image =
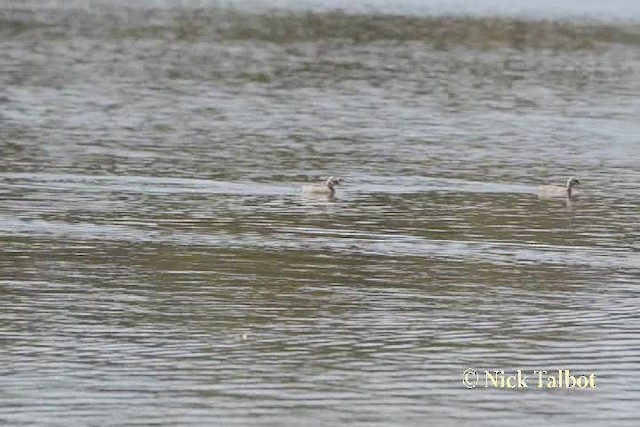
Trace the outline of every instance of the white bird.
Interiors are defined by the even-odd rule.
[[[321,195],[334,196],[335,192],[334,186],[342,184],[342,179],[331,176],[324,183],[305,185],[302,189],[303,193]]]
[[[548,185],[543,185],[538,187],[538,196],[541,198],[564,198],[571,199],[573,192],[573,187],[580,184],[580,181],[574,177],[572,177],[567,180],[566,186]]]

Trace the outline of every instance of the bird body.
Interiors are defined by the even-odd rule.
[[[324,183],[305,185],[302,189],[303,193],[319,195],[324,195],[331,196],[335,194],[335,186],[341,184],[341,179],[332,176],[327,179]]]
[[[580,184],[580,181],[574,177],[572,177],[567,180],[566,186],[548,185],[539,186],[538,191],[538,196],[541,198],[566,198],[570,199],[574,195],[573,191],[573,187]]]

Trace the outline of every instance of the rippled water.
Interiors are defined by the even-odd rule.
[[[511,424],[514,419],[525,425],[591,423],[637,424],[640,387],[634,379],[640,365],[640,140],[640,30],[634,25],[476,18],[384,16],[333,12],[252,14],[221,9],[29,8],[12,3],[0,10],[0,420],[3,424],[92,425],[340,425]],[[597,388],[587,390],[466,389],[461,374],[466,370],[558,370],[597,375]],[[577,201],[538,200],[535,187],[542,183],[562,183],[573,174],[582,180]],[[299,186],[332,175],[345,178],[334,198],[308,197]]]

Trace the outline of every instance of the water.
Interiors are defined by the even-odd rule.
[[[226,9],[123,8],[87,2],[34,6],[8,3],[0,10],[0,422],[9,425],[388,425],[540,423],[637,425],[639,386],[632,380],[640,365],[640,225],[640,143],[640,33],[636,23],[559,22],[485,17],[350,15],[328,11],[305,15],[282,11],[257,15]],[[507,372],[568,369],[578,375],[596,373],[596,389],[576,390],[465,388],[461,375],[466,368]],[[536,185],[563,182],[573,174],[583,181],[577,201],[538,200]],[[345,178],[333,199],[303,196],[299,186],[332,175]]]

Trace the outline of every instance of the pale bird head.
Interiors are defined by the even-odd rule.
[[[570,188],[576,185],[579,185],[580,183],[580,182],[577,178],[573,177],[572,177],[568,179],[567,184],[567,188]]]
[[[337,178],[332,176],[328,178],[326,182],[327,187],[332,188],[337,185],[340,185],[342,182],[341,178]]]

